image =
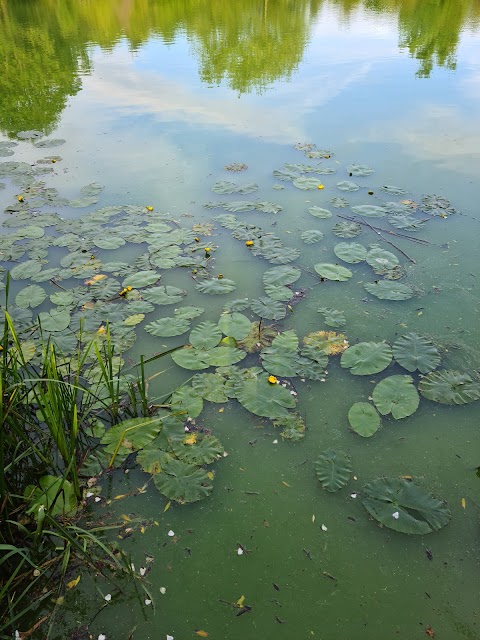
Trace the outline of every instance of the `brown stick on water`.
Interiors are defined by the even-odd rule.
[[[344,215],[336,214],[341,218],[358,223],[359,224],[363,224],[372,228],[380,231],[403,239],[407,239],[414,242],[424,245],[429,245],[433,244],[429,241],[424,239],[414,237],[404,234],[381,228],[375,227],[369,224],[365,221],[360,220],[357,218]]]
[[[374,227],[365,221],[360,221],[354,218],[350,219],[358,223],[363,224],[371,229],[375,233],[380,237],[387,243],[393,247],[403,255],[411,262],[416,265],[416,260],[411,257],[405,252],[393,243],[386,238]],[[339,216],[342,217],[347,217],[345,216]]]

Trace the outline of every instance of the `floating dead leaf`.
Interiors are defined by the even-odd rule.
[[[69,590],[77,586],[81,578],[80,574],[77,578],[67,583],[67,589],[69,589]]]
[[[461,505],[463,509],[466,509],[466,502],[465,498],[462,498],[461,501]]]
[[[195,630],[195,634],[201,637],[208,637],[209,633],[204,630],[203,630],[197,629],[199,630]]]
[[[165,513],[170,507],[171,505],[171,501],[168,501],[164,508],[163,512]]]

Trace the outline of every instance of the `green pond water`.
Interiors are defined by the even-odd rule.
[[[0,205],[2,266],[17,273],[11,284],[11,303],[25,286],[43,287],[20,297],[11,314],[21,328],[39,313],[62,308],[47,326],[67,353],[81,317],[91,337],[110,319],[115,344],[127,364],[188,342],[191,329],[208,320],[216,324],[226,304],[248,297],[249,304],[265,296],[264,273],[281,262],[302,270],[289,295],[280,296],[280,320],[263,319],[280,333],[292,329],[300,339],[314,331],[341,331],[349,343],[394,341],[411,331],[428,339],[441,352],[440,370],[461,371],[478,381],[480,345],[478,177],[480,173],[480,6],[472,0],[309,0],[260,2],[112,0],[0,0]],[[281,430],[232,399],[221,404],[207,401],[195,422],[217,436],[227,453],[207,469],[214,471],[213,492],[203,500],[183,505],[169,502],[150,482],[145,493],[135,492],[151,478],[133,464],[100,478],[101,502],[89,501],[92,518],[115,522],[127,514],[135,531],[121,542],[138,571],[146,566],[145,584],[152,598],[127,587],[124,594],[86,575],[56,611],[51,638],[84,638],[75,631],[87,624],[92,637],[184,640],[200,636],[233,640],[263,638],[382,640],[386,638],[455,640],[479,638],[480,504],[478,402],[453,406],[421,397],[418,409],[404,419],[382,416],[382,428],[368,439],[351,430],[347,416],[354,402],[370,402],[375,385],[389,375],[411,375],[417,387],[422,377],[394,361],[380,373],[353,375],[331,354],[324,376],[276,375],[305,424],[305,437],[294,441],[280,437]],[[363,506],[365,484],[383,476],[411,480],[446,502],[452,517],[446,527],[427,535],[408,535],[379,525]],[[387,280],[363,260],[351,265],[333,251],[340,242],[377,244],[400,262],[400,280]],[[323,489],[316,475],[314,462],[328,448],[349,454],[352,468],[346,485],[334,494]],[[200,371],[183,369],[168,356],[147,365],[152,399],[165,397]],[[383,281],[407,287],[406,300],[379,299],[363,285]],[[339,237],[331,231],[347,215],[384,230],[381,238],[365,223],[356,237]],[[152,286],[177,286],[183,293],[170,304],[144,305]],[[179,335],[167,337],[178,310],[188,305],[204,309]],[[320,277],[313,266],[325,263],[350,268],[351,277],[343,283]],[[234,281],[236,290],[217,296],[200,291],[204,268],[215,287]],[[251,193],[217,193],[211,189],[218,181],[258,185]],[[134,282],[134,294],[118,297],[131,278],[147,270],[156,272],[160,282]],[[347,322],[341,327],[328,326],[318,308],[341,310]],[[447,199],[457,211],[427,207],[423,197],[434,194]],[[274,254],[254,255],[270,233],[281,243]],[[351,210],[360,205],[386,206],[372,218]],[[258,353],[248,354],[238,367],[262,366]],[[309,229],[324,233],[317,243],[307,244],[301,235]],[[225,203],[249,200],[251,210],[232,212]],[[291,168],[287,181],[272,174],[287,164],[314,166]],[[169,318],[159,336],[144,328],[162,318]],[[75,292],[71,300],[55,298],[59,286]],[[355,164],[373,168],[369,175],[350,175]],[[261,318],[247,305],[240,312],[254,323]],[[312,206],[329,210],[332,217],[312,216]],[[16,137],[19,131],[41,131],[40,138]],[[224,169],[233,162],[249,166],[239,173]],[[92,286],[84,283],[98,273],[109,276]],[[297,188],[305,180],[313,179],[311,190]],[[359,185],[354,191],[343,190],[344,181]],[[55,146],[37,146],[46,140],[64,141]],[[133,496],[110,502],[114,497],[132,492]],[[24,273],[17,264],[30,260]]]

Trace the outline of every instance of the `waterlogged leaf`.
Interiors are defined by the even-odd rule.
[[[339,281],[346,281],[353,276],[352,272],[348,269],[339,265],[327,263],[319,263],[314,265],[314,269],[320,276],[320,277],[328,280]]]
[[[267,296],[273,300],[286,302],[292,298],[293,294],[292,289],[287,286],[279,285],[265,285],[265,292]]]
[[[342,355],[341,360],[341,367],[348,368],[353,375],[371,375],[382,371],[388,367],[392,360],[392,351],[390,345],[384,342],[363,342],[349,347]]]
[[[407,191],[402,188],[392,185],[384,185],[380,187],[380,190],[388,194],[393,195],[403,195],[407,193]]]
[[[145,314],[141,313],[137,313],[139,314],[133,314],[129,316],[123,320],[123,324],[126,326],[135,326],[141,323],[145,318]]]
[[[154,482],[158,490],[170,500],[174,500],[182,504],[194,502],[202,499],[208,497],[212,490],[212,486],[211,481],[206,471],[196,465],[188,464],[180,460],[173,459],[163,467],[162,472],[154,476]]]
[[[281,205],[267,201],[259,201],[261,202],[256,202],[255,207],[258,211],[266,213],[271,213],[275,214],[283,210],[283,208]]]
[[[188,464],[199,465],[211,464],[223,456],[224,449],[219,440],[212,435],[198,434],[193,444],[188,444],[188,435],[184,434],[182,439],[175,440],[172,447],[175,454],[179,459]]]
[[[316,218],[325,219],[332,217],[332,213],[327,209],[316,206],[313,206],[308,209],[309,213]]]
[[[300,278],[301,274],[301,270],[292,266],[282,265],[267,270],[263,275],[263,281],[264,285],[285,285],[292,284]]]
[[[113,250],[125,245],[125,239],[118,236],[106,235],[102,237],[98,237],[93,240],[94,245],[99,248],[107,250]]]
[[[395,375],[386,378],[379,382],[375,387],[372,394],[373,401],[379,412],[383,415],[391,414],[395,419],[399,419],[410,416],[417,410],[419,403],[419,397],[411,376],[405,375]]]
[[[283,181],[292,181],[296,179],[301,177],[300,173],[296,171],[285,169],[281,170],[274,170],[273,173],[274,178]]]
[[[39,478],[39,485],[28,485],[25,490],[24,494],[30,503],[27,513],[32,515],[37,519],[41,507],[48,511],[52,517],[59,515],[72,515],[76,512],[77,502],[73,485],[67,480],[65,480],[61,477],[46,475]]]
[[[221,295],[230,293],[236,289],[236,283],[232,280],[224,278],[222,279],[213,278],[211,279],[200,280],[196,285],[196,289],[201,292],[214,295]]]
[[[279,320],[284,318],[286,314],[286,310],[285,305],[278,301],[275,301],[267,297],[262,297],[251,302],[251,307],[252,311],[262,318],[273,320]]]
[[[301,176],[293,179],[293,185],[299,189],[304,190],[312,190],[317,189],[320,183],[319,179],[314,177],[309,177]]]
[[[85,208],[92,205],[97,203],[98,199],[94,196],[84,196],[84,197],[68,201],[71,208]]]
[[[175,413],[181,413],[185,412],[187,416],[193,419],[199,416],[203,410],[203,398],[192,387],[184,385],[178,388],[172,395],[171,399],[172,411]]]
[[[385,280],[381,280],[373,283],[365,283],[364,286],[368,293],[380,299],[391,300],[405,300],[413,297],[414,293],[410,286],[397,282]]]
[[[312,332],[306,335],[303,340],[305,346],[301,353],[307,357],[319,361],[315,356],[315,352],[316,352],[322,355],[336,355],[345,351],[349,345],[347,340],[345,334],[333,332],[334,331],[318,331],[316,332]]]
[[[373,247],[368,253],[366,257],[366,262],[375,269],[392,269],[398,265],[399,261],[397,257],[392,253],[378,247]]]
[[[48,139],[38,140],[33,143],[35,147],[40,148],[52,148],[60,146],[64,144],[65,144],[66,140],[64,139]]]
[[[80,194],[83,196],[95,196],[99,194],[103,191],[104,187],[99,184],[95,182],[94,182],[85,186],[80,189]]]
[[[317,243],[323,239],[324,235],[321,231],[315,230],[305,230],[301,235],[301,240],[306,244],[313,244]]]
[[[363,504],[369,513],[384,526],[403,533],[424,535],[440,529],[449,523],[451,515],[444,502],[440,501],[424,488],[410,481],[400,478],[380,478],[369,483],[363,487]]]
[[[364,217],[382,217],[386,215],[386,211],[382,206],[372,205],[360,205],[351,207],[352,212],[353,212]]]
[[[352,264],[359,263],[365,261],[367,254],[367,250],[362,244],[351,242],[345,242],[335,245],[334,250],[335,255],[340,259],[348,263]]]
[[[256,415],[271,418],[287,415],[289,409],[295,407],[296,403],[294,398],[287,389],[278,384],[271,384],[268,380],[267,374],[261,374],[256,378],[248,379],[243,381],[236,390],[236,395],[238,400],[244,408]]]
[[[43,312],[38,315],[38,319],[41,324],[42,330],[50,332],[60,332],[67,328],[70,324],[71,318],[69,309],[53,309],[49,312]]]
[[[431,215],[437,216],[450,215],[457,213],[456,209],[452,206],[449,200],[444,197],[433,194],[422,197],[422,206],[423,210],[427,212]]]
[[[261,321],[259,322],[254,322],[251,324],[251,328],[247,336],[237,344],[244,350],[249,353],[257,352],[269,345],[277,333],[271,326],[266,325]]]
[[[440,364],[441,358],[438,350],[431,341],[426,338],[415,333],[409,333],[398,338],[392,347],[393,355],[396,361],[406,370],[412,372],[418,370],[424,374],[431,372]]]
[[[166,317],[151,322],[144,326],[146,332],[152,335],[162,337],[172,337],[182,335],[190,329],[190,321],[182,318],[174,317]]]
[[[37,285],[29,285],[23,289],[17,294],[15,299],[15,303],[18,307],[25,308],[34,308],[42,304],[46,297],[46,292],[41,286]]]
[[[330,202],[334,208],[345,208],[349,206],[349,202],[347,199],[340,197],[335,197],[330,200]]]
[[[22,139],[29,140],[41,138],[44,136],[44,133],[40,131],[36,130],[22,130],[16,134],[18,139]]]
[[[208,360],[211,366],[228,366],[237,363],[246,357],[245,351],[226,345],[222,345],[209,350],[208,355]]]
[[[352,238],[358,236],[362,231],[361,225],[355,222],[337,222],[332,229],[332,232],[337,236],[343,238]]]
[[[165,465],[166,465],[173,459],[172,455],[163,450],[150,446],[146,446],[148,447],[138,452],[136,460],[144,472],[152,475],[161,473]]]
[[[231,202],[222,203],[222,207],[227,211],[234,212],[240,212],[253,211],[256,207],[256,203],[252,201],[229,201]]]
[[[261,255],[272,264],[287,264],[294,261],[299,257],[300,253],[299,249],[288,247],[276,247],[278,248],[265,249],[261,252],[257,253],[258,252],[253,251],[254,255]]]
[[[418,220],[413,217],[406,214],[397,214],[388,217],[388,222],[397,229],[406,230],[413,232],[419,231],[425,227],[425,222]]]
[[[296,442],[304,438],[305,434],[305,425],[302,417],[296,413],[289,413],[289,414],[272,420],[274,427],[281,428],[283,429],[280,434],[283,439],[290,440]]]
[[[195,348],[208,350],[218,345],[222,337],[222,333],[216,324],[210,321],[205,321],[196,326],[191,332],[189,338],[191,345]]]
[[[174,304],[180,302],[187,293],[183,290],[176,287],[167,285],[168,286],[161,286],[149,288],[142,292],[142,297],[149,302],[159,305],[165,305]]]
[[[18,239],[22,239],[26,238],[31,239],[37,239],[41,238],[45,236],[45,230],[40,226],[35,226],[26,226],[18,230],[15,235]],[[48,246],[47,244],[43,246]]]
[[[221,315],[218,323],[218,327],[225,336],[231,337],[237,340],[241,340],[247,336],[250,331],[252,323],[245,315],[235,312],[231,313],[225,313]]]
[[[480,383],[473,380],[469,374],[463,372],[452,370],[440,370],[429,373],[419,382],[419,392],[426,398],[432,401],[444,404],[466,404],[480,399]]]
[[[224,307],[224,313],[231,313],[243,311],[250,307],[250,302],[248,298],[244,298],[242,299],[237,299],[226,303]]]
[[[209,352],[200,349],[196,349],[190,346],[186,346],[177,350],[171,354],[172,359],[178,366],[190,370],[200,370],[209,368],[210,362]]]
[[[344,314],[340,311],[335,309],[327,308],[319,308],[318,311],[320,313],[324,316],[324,321],[327,326],[338,327],[345,326],[346,320]]]
[[[206,400],[216,403],[223,403],[228,401],[228,398],[225,392],[225,378],[217,373],[206,373],[204,374],[197,374],[192,380],[192,388],[197,394]]]
[[[283,377],[293,377],[298,375],[299,364],[298,361],[298,354],[295,349],[285,348],[280,344],[275,345],[275,339],[271,346],[263,350],[261,354],[263,368],[269,373]],[[298,345],[298,338],[297,340],[297,347]]]
[[[150,285],[154,284],[161,278],[160,274],[155,271],[149,270],[145,270],[143,271],[139,271],[133,274],[127,276],[124,280],[122,284],[123,287],[127,287],[130,286],[134,288],[139,288],[146,287]]]
[[[339,190],[349,192],[357,191],[360,188],[359,185],[351,181],[339,181],[336,186]]]
[[[328,449],[321,454],[315,463],[315,468],[317,476],[323,488],[330,492],[335,492],[339,490],[348,483],[352,472],[351,459],[345,452]]]
[[[12,268],[10,272],[10,275],[13,280],[22,280],[29,279],[38,274],[42,269],[42,263],[32,260],[28,260],[21,263]]]
[[[251,193],[258,190],[258,185],[255,183],[250,183],[243,185],[239,185],[235,183],[227,181],[219,181],[213,185],[212,190],[214,193],[223,194],[230,194],[235,193],[246,194]]]
[[[371,404],[363,402],[358,402],[353,404],[348,413],[348,420],[353,431],[354,431],[363,437],[370,437],[381,427],[381,420],[380,416],[376,410]]]
[[[191,306],[185,306],[178,309],[175,309],[174,313],[176,318],[180,319],[191,320],[203,314],[205,310],[203,308]]]
[[[374,170],[366,165],[360,164],[353,164],[346,167],[347,172],[353,176],[364,177],[368,176],[374,173]]]

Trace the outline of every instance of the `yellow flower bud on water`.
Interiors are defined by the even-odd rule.
[[[271,384],[277,384],[278,380],[275,376],[271,375],[268,378],[268,382]]]

